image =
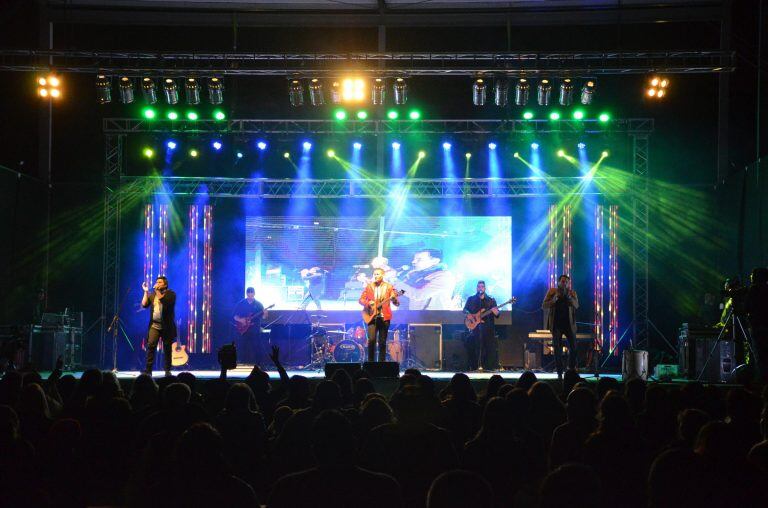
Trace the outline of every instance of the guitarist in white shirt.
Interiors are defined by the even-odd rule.
[[[490,310],[491,311],[476,328],[470,332],[465,344],[467,350],[469,370],[477,370],[479,365],[485,370],[495,370],[498,366],[498,346],[495,336],[495,319],[499,314],[496,300],[485,292],[485,282],[481,280],[477,283],[476,294],[468,298],[463,309],[466,314],[474,314],[480,311]]]
[[[233,313],[233,318],[235,322],[243,327],[249,325],[243,333],[236,333],[237,339],[235,340],[238,351],[238,356],[242,363],[251,363],[260,364],[263,360],[263,349],[261,341],[261,324],[262,320],[267,318],[267,312],[262,303],[255,299],[255,290],[252,286],[246,289],[246,297],[235,305]]]

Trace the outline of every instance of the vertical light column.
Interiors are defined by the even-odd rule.
[[[168,205],[160,205],[158,215],[158,238],[159,242],[158,255],[158,274],[167,275],[167,268],[168,264],[167,260],[168,252],[167,240],[168,220]]]
[[[146,204],[144,210],[144,248],[143,271],[143,281],[148,283],[151,288],[153,283],[152,262],[152,247],[153,213],[151,204]]]
[[[572,226],[572,218],[570,205],[564,207],[563,212],[563,251],[562,255],[563,259],[563,273],[570,277],[572,269],[572,238],[571,234]]]
[[[557,205],[550,205],[548,214],[549,222],[549,228],[547,238],[547,254],[548,260],[547,283],[547,287],[556,287],[557,267],[557,251],[558,245],[557,222]]]
[[[609,207],[609,305],[609,330],[610,346],[616,357],[619,353],[616,347],[618,337],[618,303],[619,297],[618,274],[618,244],[617,240],[618,222],[618,205],[613,205]]]
[[[596,205],[595,209],[594,232],[594,276],[593,280],[594,296],[593,304],[594,312],[594,347],[595,351],[601,351],[603,346],[604,334],[604,310],[603,306],[604,294],[604,248],[603,217],[604,211],[602,205]]]
[[[203,279],[202,328],[201,332],[202,340],[202,347],[201,351],[204,353],[210,353],[212,349],[211,338],[211,330],[212,282],[211,278],[212,272],[212,232],[213,226],[212,209],[212,205],[205,205],[203,209]]]
[[[187,345],[190,353],[197,352],[197,304],[198,282],[198,237],[199,209],[197,205],[190,205],[188,215],[189,224],[188,233],[188,275],[187,306],[188,310],[187,321]]]

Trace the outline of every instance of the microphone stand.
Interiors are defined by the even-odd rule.
[[[117,364],[117,340],[119,329],[121,325],[120,313],[127,298],[131,291],[131,287],[129,286],[120,303],[117,310],[110,323],[107,329],[107,333],[112,333],[113,357],[112,373],[118,373]],[[129,340],[129,344],[133,350],[133,348]]]

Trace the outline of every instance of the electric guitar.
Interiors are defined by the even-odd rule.
[[[362,317],[366,325],[370,323],[374,318],[377,315],[381,312],[382,307],[385,300],[375,305],[375,311],[367,304],[361,312]],[[395,294],[388,299],[392,300],[396,298],[405,294],[406,290],[395,290],[394,292]]]
[[[466,316],[465,320],[465,324],[467,328],[471,331],[475,329],[478,325],[482,323],[484,318],[491,313],[494,309],[498,309],[507,305],[516,303],[517,299],[513,296],[512,298],[501,304],[489,309],[484,310],[480,310],[475,313],[471,313]]]
[[[251,314],[250,316],[244,317],[234,316],[234,325],[237,331],[240,335],[244,335],[254,324],[254,320],[261,317],[266,311],[274,307],[276,305],[272,304],[261,311],[257,313]]]

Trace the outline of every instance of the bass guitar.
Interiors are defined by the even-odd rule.
[[[374,318],[377,315],[381,312],[382,307],[385,300],[375,305],[375,310],[367,305],[364,308],[361,312],[362,314],[362,318],[367,326]],[[394,292],[395,294],[388,299],[393,300],[396,298],[405,294],[405,290],[395,290]]]
[[[261,311],[257,313],[252,314],[246,317],[234,316],[234,325],[237,331],[240,335],[244,335],[255,323],[253,321],[259,318],[268,310],[274,307],[276,305],[272,304]]]
[[[516,303],[517,300],[515,296],[505,302],[492,308],[484,310],[480,310],[475,313],[468,314],[465,319],[465,324],[468,330],[472,331],[480,324],[482,323],[484,318],[492,312],[498,309],[507,305]]]

